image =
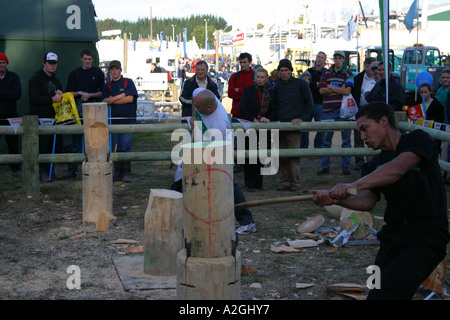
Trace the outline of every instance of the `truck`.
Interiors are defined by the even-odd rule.
[[[427,72],[431,74],[433,81],[432,86],[432,90],[435,91],[439,88],[441,75],[443,70],[448,67],[444,64],[443,58],[438,47],[432,46],[426,46],[422,44],[416,44],[412,46],[404,49],[401,70],[401,83],[405,90],[405,97],[407,106],[412,106],[417,98],[416,76],[422,72]]]
[[[400,59],[396,56],[394,51],[395,50],[389,49],[389,61],[391,64],[393,73],[398,74],[398,78],[400,78],[400,67],[401,63]],[[383,56],[381,47],[370,47],[365,50],[365,57],[371,57],[375,58],[376,61],[382,61],[382,56]]]
[[[284,58],[290,60],[294,69],[292,73],[294,77],[298,77],[311,66],[311,62],[312,62],[311,58],[312,50],[305,48],[289,48]],[[265,65],[264,68],[270,73],[278,67],[278,62],[274,62]]]

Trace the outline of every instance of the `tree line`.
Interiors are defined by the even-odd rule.
[[[206,28],[205,18],[207,21],[208,40],[210,48],[214,48],[214,34],[216,30],[224,30],[227,26],[227,22],[224,18],[211,15],[191,15],[190,17],[180,18],[152,18],[150,24],[150,18],[138,18],[137,21],[130,21],[126,20],[120,21],[114,19],[96,20],[97,31],[100,36],[103,31],[119,29],[124,33],[127,33],[129,39],[134,40],[151,39],[156,40],[162,31],[163,33],[163,39],[169,38],[170,40],[174,36],[177,41],[177,35],[181,36],[178,40],[183,41],[183,29],[186,28],[188,42],[194,36],[200,48],[205,48],[205,26]],[[227,27],[227,32],[232,28]],[[152,29],[152,37],[150,34]]]

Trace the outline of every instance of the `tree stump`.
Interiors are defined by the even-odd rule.
[[[183,206],[182,193],[170,190],[158,189],[151,189],[147,209],[145,215],[145,233],[144,256],[144,273],[159,276],[176,276],[176,261],[178,252],[183,248],[183,238],[182,234],[183,222]]]
[[[220,141],[208,144],[196,143],[183,146],[183,192],[185,248],[179,252],[177,263],[177,299],[197,299],[228,300],[239,299],[240,291],[240,281],[241,255],[236,249],[235,223],[234,208],[233,161],[226,161],[226,149],[231,146],[231,142]]]
[[[228,256],[216,258],[205,258],[187,257],[185,250],[179,252],[177,260],[177,267],[178,271],[177,282],[177,300],[240,300],[240,295],[241,254],[237,250],[235,256]]]

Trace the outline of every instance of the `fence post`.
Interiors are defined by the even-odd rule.
[[[398,124],[400,122],[407,122],[408,120],[408,116],[406,112],[404,111],[395,111],[394,114],[396,124]]]
[[[39,151],[38,119],[38,116],[34,115],[25,115],[22,119],[23,134],[22,139],[22,148],[23,162],[22,166],[23,184],[23,190],[28,195],[39,195],[39,165],[38,161]]]

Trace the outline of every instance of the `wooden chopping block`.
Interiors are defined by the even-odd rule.
[[[360,224],[356,231],[352,234],[353,238],[358,239],[364,239],[371,231],[368,226],[372,227],[373,223],[372,218],[369,212],[365,211],[357,211],[345,208],[344,209],[341,214],[340,223],[341,228],[345,229],[345,230],[349,231],[353,228],[355,224]]]
[[[446,279],[447,262],[445,257],[434,270],[422,284],[422,286],[430,290],[439,294],[443,294],[443,289],[442,289]]]
[[[334,205],[325,206],[325,208],[327,212],[331,217],[336,219],[340,219],[342,212],[345,208],[341,206],[332,204]]]

